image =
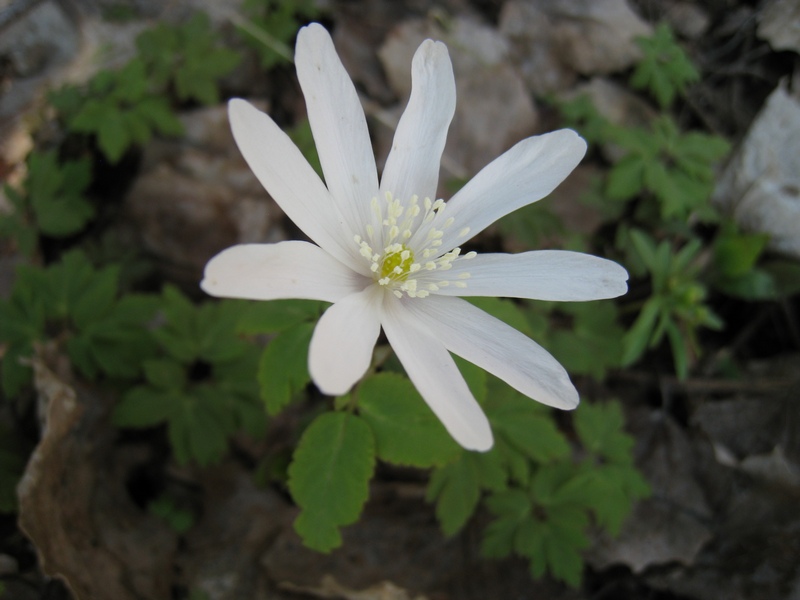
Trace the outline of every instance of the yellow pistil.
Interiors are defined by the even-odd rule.
[[[380,280],[387,278],[391,281],[402,281],[406,280],[411,272],[411,267],[414,262],[414,254],[407,246],[400,244],[395,244],[391,251],[385,255],[380,271]]]
[[[451,284],[455,287],[466,288],[467,273],[458,274],[459,281],[442,280],[438,282],[431,280],[432,271],[444,272],[452,268],[454,262],[475,257],[474,251],[461,256],[461,247],[456,247],[443,254],[440,249],[445,231],[453,225],[455,220],[451,217],[434,227],[434,220],[447,208],[443,200],[431,201],[428,197],[421,200],[415,194],[406,203],[387,192],[382,203],[376,198],[372,199],[373,222],[365,225],[366,239],[356,233],[352,238],[359,248],[358,253],[369,262],[369,267],[376,282],[390,291],[397,297],[423,298],[436,291]],[[463,227],[459,233],[459,239],[469,234],[469,227]],[[421,262],[415,262],[415,256],[421,258]]]

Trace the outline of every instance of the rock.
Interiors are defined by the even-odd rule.
[[[698,39],[706,33],[710,24],[710,18],[706,11],[697,4],[679,1],[671,3],[665,15],[666,19],[672,28],[681,36],[688,39]]]
[[[797,158],[800,154],[800,100],[786,90],[784,86],[779,86],[769,97],[725,169],[712,197],[713,201],[731,214],[743,229],[770,234],[770,248],[800,259],[800,172],[797,168]]]
[[[788,50],[800,53],[800,4],[795,0],[774,0],[767,4],[762,13],[760,22],[757,29],[757,35],[768,41],[775,51]]]
[[[628,68],[640,58],[641,52],[635,41],[636,37],[652,35],[652,28],[632,11],[626,0],[536,0],[536,4],[546,13],[553,24],[552,34],[556,39],[559,47],[563,53],[563,60],[579,73],[586,75],[613,73]]]
[[[414,53],[422,42],[429,38],[441,41],[447,44],[457,81],[468,76],[475,70],[499,65],[507,62],[510,47],[506,39],[490,27],[469,17],[455,17],[446,29],[433,19],[414,19],[403,22],[391,31],[380,48],[378,54],[390,85],[400,98],[406,99],[410,93],[411,85],[411,64]]]
[[[443,164],[452,164],[450,171],[465,177],[476,172],[516,142],[534,132],[537,121],[536,109],[518,72],[508,65],[509,44],[493,29],[470,18],[456,17],[446,31],[432,20],[413,20],[405,22],[392,31],[379,52],[388,80],[404,104],[410,92],[410,67],[413,54],[424,39],[431,38],[444,41],[448,46],[455,73],[457,92],[456,114],[450,128]],[[384,135],[378,142],[379,155],[384,157],[391,143],[391,136]]]
[[[679,562],[685,565],[692,565],[697,555],[712,536],[707,523],[712,514],[699,478],[699,452],[687,434],[670,418],[664,414],[639,410],[632,415],[629,425],[637,440],[637,464],[652,487],[652,496],[638,503],[624,524],[621,533],[616,539],[602,534],[588,553],[587,560],[597,569],[620,563],[627,565],[637,574],[651,566]]]
[[[588,96],[600,115],[613,124],[626,127],[646,127],[657,116],[657,112],[645,101],[639,96],[632,93],[627,89],[605,78],[595,77],[588,82],[575,87],[562,97],[567,100],[579,97],[584,94]],[[617,162],[628,152],[617,145],[610,143],[605,143],[602,148],[603,155],[611,162]]]
[[[42,2],[7,27],[0,38],[0,57],[4,57],[16,77],[27,78],[42,74],[48,68],[65,63],[73,57],[77,51],[80,41],[80,35],[75,25],[56,2]]]
[[[554,33],[554,24],[546,12],[534,3],[512,0],[503,5],[499,19],[499,31],[508,38],[511,44],[510,57],[517,64],[528,88],[537,97],[571,88],[577,77],[576,71],[564,61],[563,54],[560,50],[560,41]]]
[[[445,149],[447,158],[466,168],[468,172],[475,173],[518,141],[532,134],[537,122],[537,113],[520,77],[510,66],[503,64],[474,71],[467,77],[462,77],[456,81],[458,102]]]
[[[159,258],[163,267],[183,281],[198,281],[206,261],[217,252],[236,243],[277,241],[285,237],[278,224],[282,213],[271,200],[242,158],[230,133],[225,105],[193,111],[181,118],[187,131],[181,142],[155,142],[145,150],[144,171],[137,179],[125,200],[127,213],[133,221],[147,250]]]

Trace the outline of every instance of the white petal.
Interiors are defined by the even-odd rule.
[[[566,410],[575,408],[579,402],[579,397],[565,370],[547,351],[523,334],[501,321],[459,298],[430,296],[422,301],[405,304],[415,319],[421,323],[434,339],[438,339],[448,350],[477,365],[498,377],[525,395],[547,405]]]
[[[369,367],[374,347],[380,333],[379,304],[383,296],[383,290],[373,285],[362,291],[346,297],[335,303],[325,311],[314,330],[309,349],[309,369],[312,379],[323,393],[334,396],[346,393],[365,373]]]
[[[232,99],[227,106],[233,135],[240,150],[249,166],[261,183],[291,220],[308,236],[327,251],[340,260],[366,274],[367,270],[363,260],[359,260],[356,247],[352,240],[352,233],[348,235],[342,227],[342,219],[338,214],[330,194],[319,177],[290,138],[278,127],[270,117],[242,99]]]
[[[448,129],[454,114],[456,102],[456,90],[452,67],[447,49],[443,43],[425,40],[416,52],[412,64],[412,89],[408,104],[399,122],[381,180],[381,193],[388,191],[405,202],[416,193],[422,201],[426,196],[435,200],[441,157],[445,144]]]
[[[615,262],[588,254],[568,251],[543,250],[514,254],[480,254],[470,260],[456,260],[444,278],[463,281],[466,285],[464,289],[452,286],[442,287],[435,293],[443,295],[508,297],[555,301],[586,301],[617,297],[627,292],[627,271]],[[469,278],[459,279],[463,273],[469,273]]]
[[[289,241],[273,244],[244,244],[231,247],[214,256],[206,265],[201,288],[211,296],[264,300],[296,298],[321,300],[335,302],[366,287],[372,281],[347,268],[320,248],[308,242]]]
[[[306,102],[309,121],[327,185],[339,209],[353,233],[364,234],[361,230],[369,221],[371,200],[378,195],[377,171],[364,112],[354,86],[336,52],[330,35],[320,24],[312,23],[298,32],[295,59],[297,74]]]
[[[469,227],[470,238],[500,218],[513,211],[544,198],[563,181],[581,160],[586,152],[586,142],[572,130],[564,129],[543,135],[531,137],[521,141],[485,167],[447,202],[447,208],[441,213],[441,219],[455,218],[455,224],[445,232],[441,248],[446,251],[464,242],[458,233],[465,227]]]
[[[407,314],[403,303],[392,296],[387,295],[382,320],[384,331],[393,349],[418,391],[455,440],[467,450],[488,451],[494,443],[488,420],[466,384],[453,359],[440,341],[422,328]]]

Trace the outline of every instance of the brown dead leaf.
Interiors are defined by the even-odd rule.
[[[142,600],[169,597],[171,556],[176,546],[175,536],[158,521],[139,510],[129,498],[125,486],[125,460],[112,447],[115,432],[108,422],[109,399],[93,391],[69,381],[67,373],[56,374],[51,366],[55,363],[41,353],[32,360],[35,386],[44,412],[44,426],[41,439],[30,460],[18,488],[20,527],[36,546],[42,571],[49,576],[62,579],[78,599]]]

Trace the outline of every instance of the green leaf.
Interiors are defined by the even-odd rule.
[[[144,361],[143,368],[146,380],[154,387],[161,390],[179,392],[185,388],[186,382],[186,374],[185,369],[180,363],[168,358],[161,358]]]
[[[579,587],[582,578],[583,560],[579,550],[587,546],[588,542],[582,532],[588,524],[588,519],[583,511],[569,507],[559,507],[548,511],[548,533],[545,539],[544,547],[546,560],[550,571],[554,577],[563,581],[573,587]]]
[[[513,447],[529,458],[539,462],[549,462],[566,456],[569,452],[569,447],[565,439],[556,427],[552,419],[540,404],[509,388],[506,393],[493,393],[488,399],[485,406],[486,413],[497,436],[501,436]]]
[[[258,369],[258,379],[261,397],[270,415],[276,415],[291,402],[295,394],[304,388],[310,381],[310,375],[308,371],[308,349],[314,327],[314,323],[302,322],[276,335],[269,343],[263,352]]]
[[[293,525],[308,547],[325,553],[341,544],[340,527],[353,523],[357,520],[368,497],[368,484],[373,474],[375,459],[375,443],[369,425],[357,415],[341,412],[327,412],[317,417],[302,435],[294,454],[289,470],[289,490],[302,511]]]
[[[27,159],[29,172],[25,184],[28,200],[35,216],[37,228],[44,234],[55,237],[63,237],[75,234],[82,229],[95,213],[94,207],[84,198],[84,193],[90,182],[91,176],[91,162],[87,159],[60,163],[54,150],[45,153],[32,152]]]
[[[628,464],[632,461],[631,452],[634,442],[632,437],[624,432],[624,417],[620,403],[616,402],[609,402],[594,404],[584,402],[573,414],[575,428],[584,446],[591,452],[609,461]]]
[[[651,298],[646,303],[633,325],[626,334],[623,340],[624,351],[622,357],[622,365],[627,366],[632,364],[642,356],[649,344],[657,320],[661,312],[661,308],[658,298]]]
[[[227,450],[228,437],[235,429],[236,424],[234,416],[218,398],[218,391],[209,386],[196,386],[178,398],[177,410],[170,415],[168,434],[175,457],[180,464],[185,464],[193,460],[202,466],[218,462]]]
[[[630,82],[633,87],[638,89],[647,88],[655,97],[662,108],[668,107],[678,93],[683,93],[688,84],[699,79],[699,74],[685,53],[675,40],[668,25],[663,23],[658,25],[652,37],[648,38],[640,38],[636,40],[643,52],[643,57],[632,74]]]
[[[480,496],[480,481],[477,461],[473,453],[463,452],[460,459],[434,471],[430,479],[426,497],[429,502],[436,501],[436,514],[445,535],[453,535],[461,528],[472,515],[477,507]]]
[[[606,193],[609,198],[619,200],[628,200],[634,197],[642,191],[644,186],[644,182],[645,164],[641,156],[633,154],[629,154],[614,165],[609,173],[606,185]]]
[[[558,310],[571,316],[573,320],[572,328],[567,330],[555,330],[547,344],[547,348],[570,373],[589,374],[599,380],[603,379],[608,368],[620,366],[622,354],[624,330],[617,322],[617,312],[616,305],[610,301],[575,303],[559,303]]]
[[[301,323],[318,320],[324,309],[328,304],[323,302],[308,300],[274,300],[247,303],[237,324],[237,331],[241,333],[255,334],[268,333],[278,333]]]
[[[375,437],[378,458],[394,464],[414,466],[422,468],[442,465],[453,460],[460,453],[460,448],[453,440],[408,379],[400,375],[391,373],[381,373],[365,378],[357,387],[359,414],[370,426]]]
[[[175,414],[181,401],[180,396],[172,392],[164,392],[148,386],[137,386],[128,391],[113,411],[112,420],[117,427],[144,428],[155,426],[165,422]]]
[[[715,266],[723,277],[730,278],[735,278],[743,276],[752,269],[769,241],[769,234],[750,234],[738,232],[733,228],[723,228],[715,240],[713,247],[713,253]]]

